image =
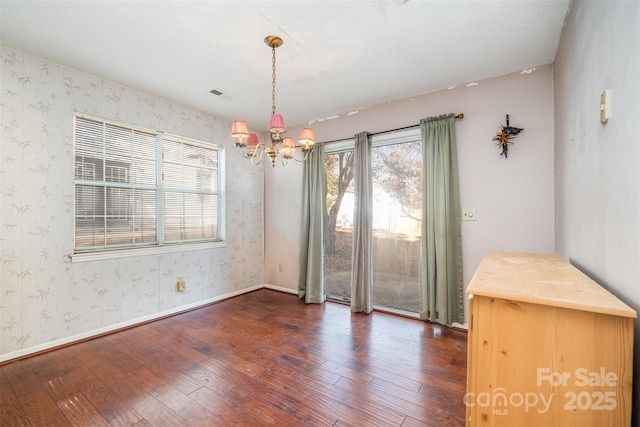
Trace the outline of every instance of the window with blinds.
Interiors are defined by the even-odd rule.
[[[133,127],[83,115],[76,115],[74,143],[75,153],[75,244],[76,252],[193,242],[219,241],[222,205],[221,176],[221,148],[211,144]]]

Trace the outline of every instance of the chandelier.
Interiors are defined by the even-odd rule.
[[[299,144],[302,154],[301,160],[295,156],[296,146],[292,137],[285,137],[281,136],[287,131],[283,116],[276,113],[275,100],[276,74],[276,58],[275,49],[283,45],[283,40],[276,36],[268,36],[263,40],[272,50],[272,98],[271,117],[269,127],[271,145],[269,146],[259,141],[257,134],[248,132],[246,124],[242,119],[233,121],[231,136],[236,139],[235,145],[240,151],[242,155],[256,165],[261,162],[265,154],[271,159],[272,164],[274,168],[278,157],[280,157],[284,166],[291,159],[301,162],[307,159],[314,146],[314,136],[311,128],[303,128],[299,140]]]

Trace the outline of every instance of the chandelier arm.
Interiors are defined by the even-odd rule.
[[[262,163],[267,154],[267,146],[266,144],[261,142],[258,146],[260,150],[260,153],[257,153],[256,151],[256,155],[259,156],[257,162],[255,163],[256,165]]]
[[[257,149],[256,151],[253,156],[252,156],[249,158],[251,162],[253,165],[257,165],[261,164],[264,157],[264,150],[261,150],[259,154],[258,155]],[[257,159],[257,160],[254,159],[258,158]]]
[[[243,147],[237,147],[241,155],[245,158],[251,160],[252,163],[256,165],[260,163],[262,159],[260,159],[263,155],[265,147],[263,143],[258,143],[260,144],[256,145],[253,151],[253,154],[251,154],[251,151],[247,146]],[[253,159],[259,158],[257,162]]]
[[[303,157],[304,158],[300,159],[296,156],[297,150],[295,150],[292,155],[291,158],[297,162],[303,162],[307,160],[309,152],[303,152]],[[299,146],[295,147],[298,148]]]
[[[245,146],[237,146],[235,147],[239,150],[238,151],[242,156],[243,157],[247,159],[249,159],[252,157],[249,155],[249,151],[247,147]]]

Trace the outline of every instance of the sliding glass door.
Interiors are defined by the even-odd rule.
[[[416,313],[420,311],[419,276],[420,242],[420,225],[422,201],[422,159],[419,135],[373,138],[372,153],[373,217],[371,226],[373,231],[373,304],[378,307]],[[324,238],[325,282],[327,297],[334,300],[349,301],[352,264],[352,252],[354,205],[353,170],[353,141],[325,147],[326,191]]]
[[[385,145],[380,145],[372,147],[373,221],[373,305],[404,311],[420,312],[419,273],[422,203],[422,159],[420,141],[412,141]]]

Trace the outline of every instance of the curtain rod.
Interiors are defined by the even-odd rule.
[[[412,125],[398,128],[389,130],[382,131],[369,134],[372,136],[388,133],[395,132],[408,129],[415,128],[420,126],[420,124],[414,124],[416,125]],[[349,139],[351,139],[351,137],[349,138],[344,138],[328,141],[321,142],[324,144],[348,140]],[[464,113],[460,113],[454,116],[455,119],[460,119],[460,120],[464,118]]]

